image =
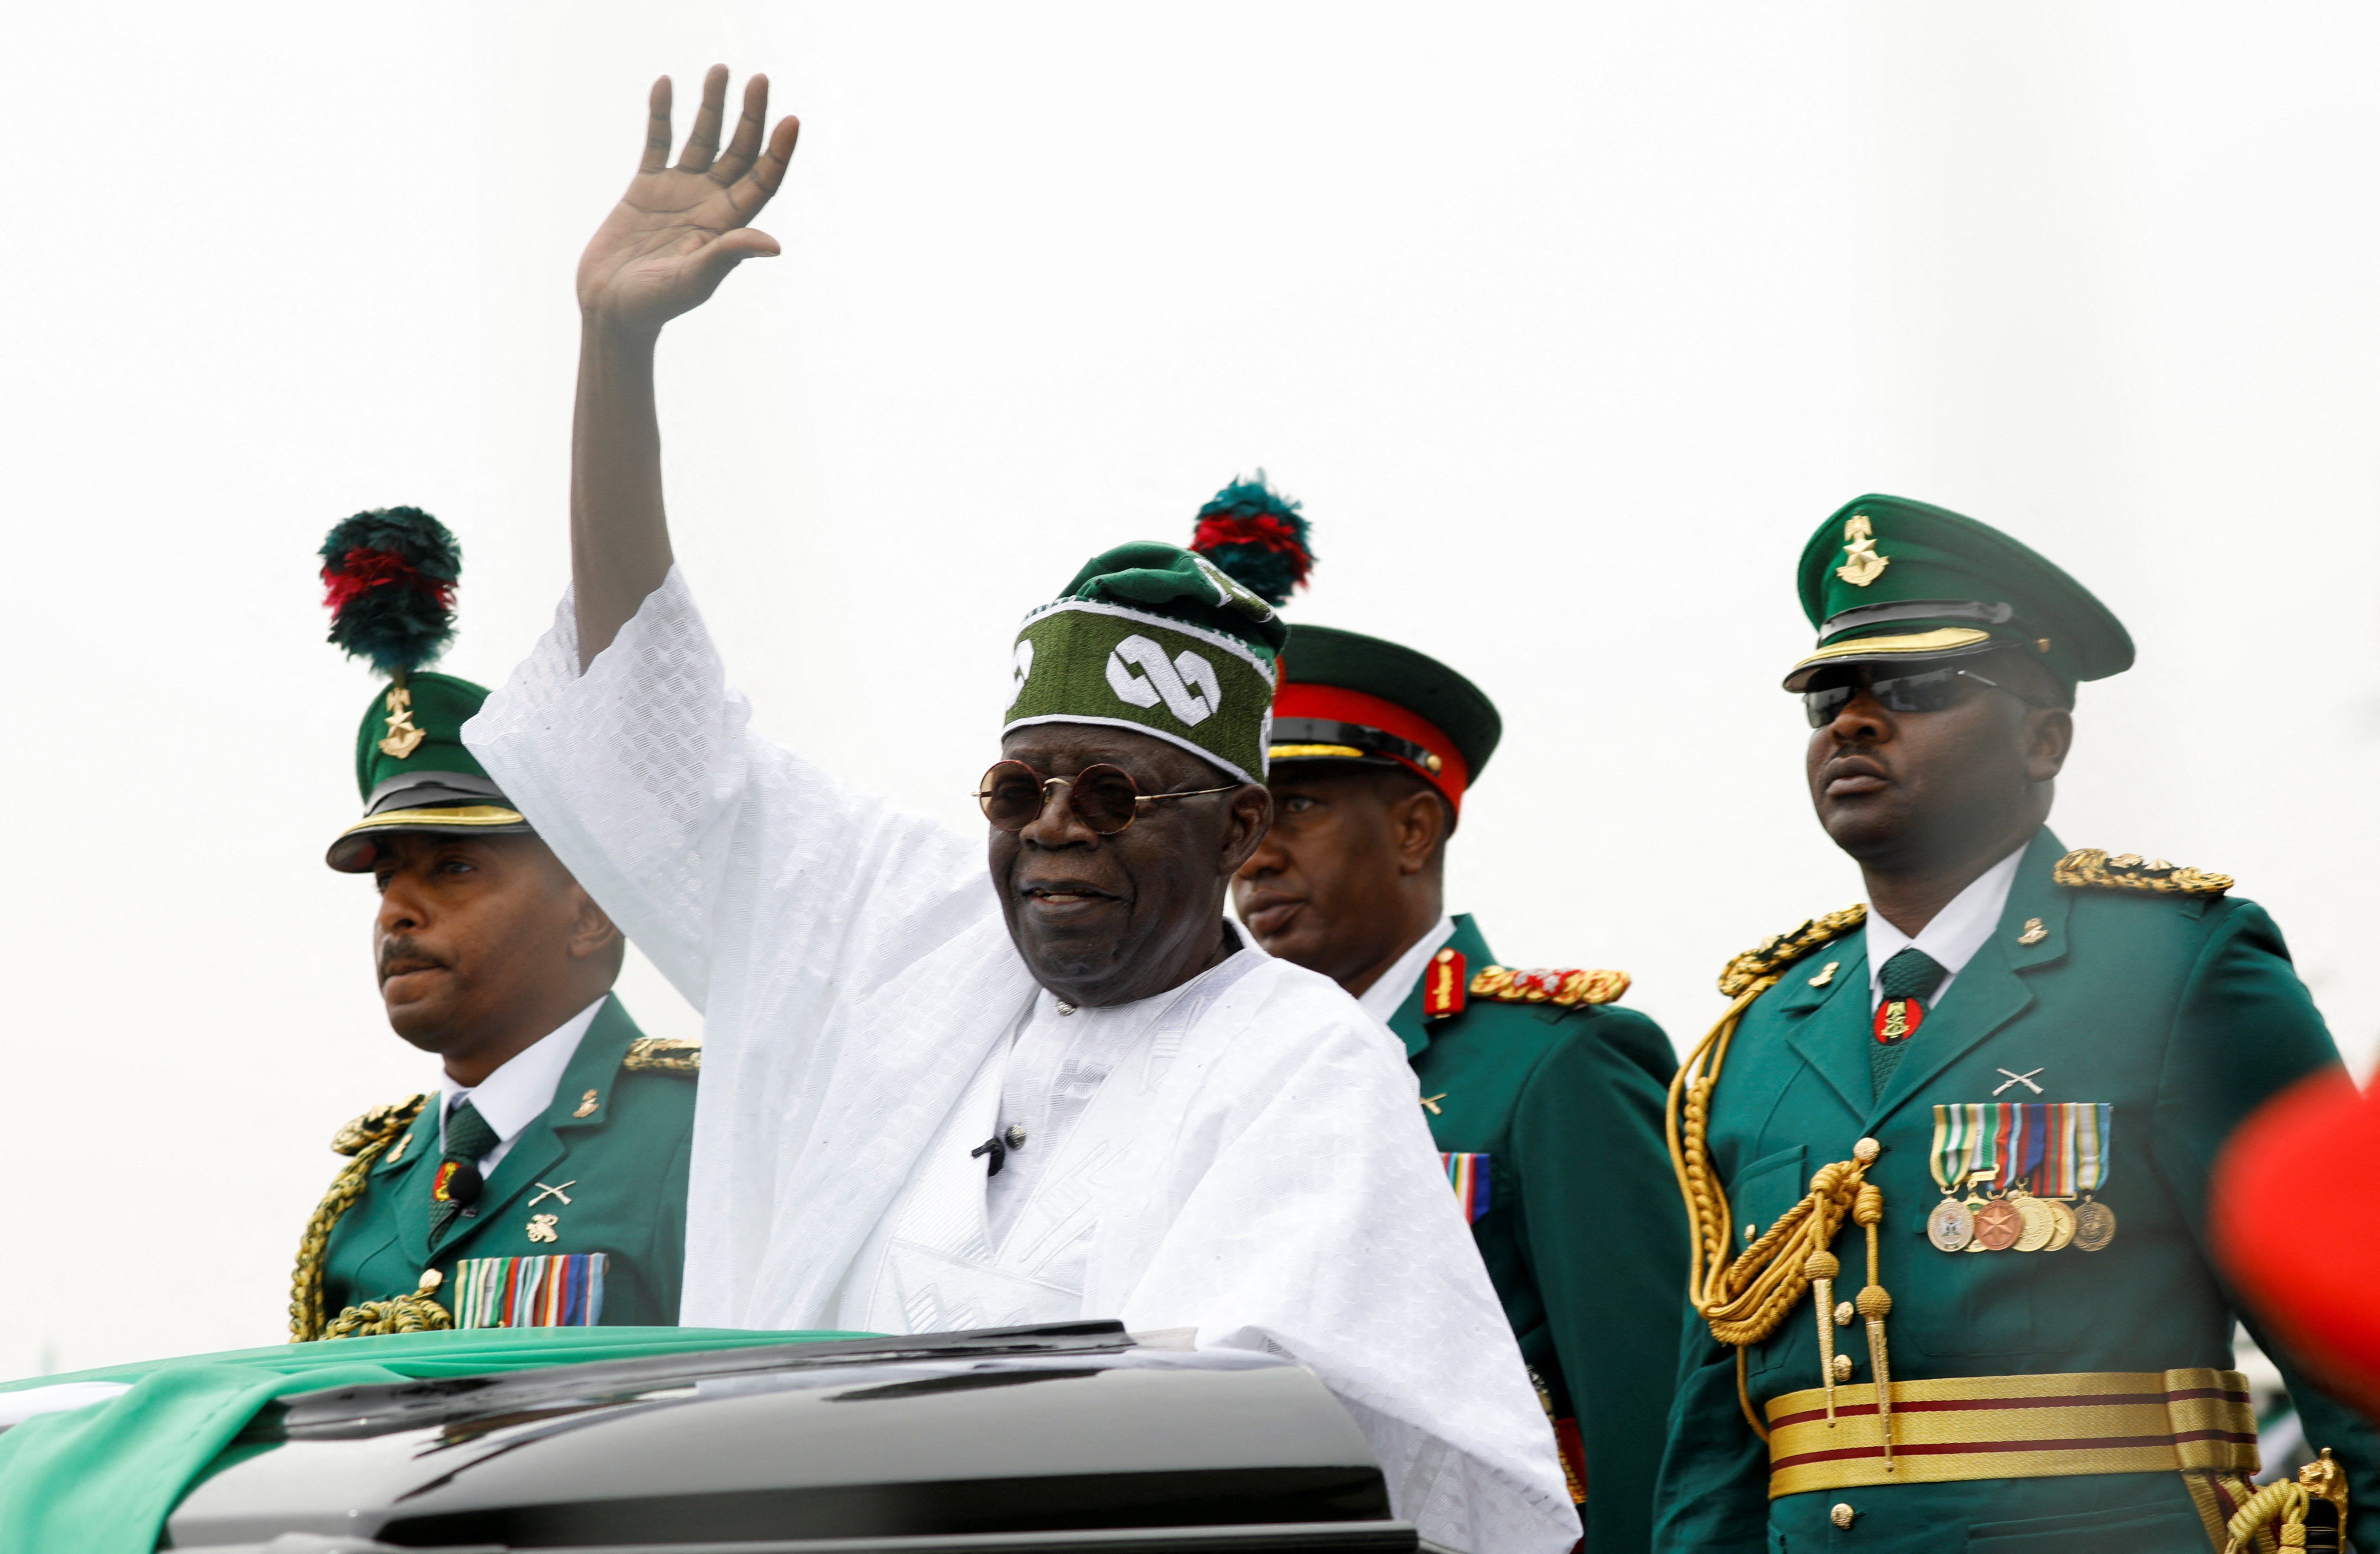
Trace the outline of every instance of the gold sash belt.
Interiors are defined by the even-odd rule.
[[[2146,1373],[2075,1373],[1889,1382],[1892,1454],[1888,1467],[1872,1383],[1835,1388],[1835,1422],[1828,1422],[1825,1389],[1799,1390],[1768,1401],[1770,1497],[1880,1485],[2166,1471],[2254,1475],[2259,1469],[2255,1421],[2244,1376],[2226,1369],[2189,1368]]]

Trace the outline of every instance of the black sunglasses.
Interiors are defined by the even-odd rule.
[[[1968,669],[1944,668],[1914,674],[1876,678],[1867,683],[1865,689],[1886,710],[1898,713],[1943,711],[1959,698],[1961,679],[2007,694],[2030,706],[2048,706]],[[1839,684],[1802,693],[1810,727],[1825,728],[1859,693],[1862,688],[1854,676]]]
[[[1130,773],[1113,764],[1097,763],[1070,777],[1044,777],[1025,761],[1002,760],[987,770],[977,795],[985,816],[997,829],[1019,832],[1038,819],[1055,788],[1064,784],[1071,811],[1093,832],[1111,836],[1129,827],[1142,806],[1161,800],[1231,792],[1240,783],[1205,789],[1142,795]]]

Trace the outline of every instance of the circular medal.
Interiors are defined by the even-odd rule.
[[[2056,1221],[2044,1201],[2029,1196],[2012,1199],[2023,1222],[2022,1232],[2015,1244],[2016,1251],[2030,1253],[2043,1250],[2054,1237]]]
[[[1973,1240],[1975,1232],[1973,1217],[1966,1206],[1954,1198],[1946,1196],[1928,1215],[1927,1233],[1933,1245],[1945,1252],[1957,1252],[1965,1249]]]
[[[2004,1198],[1990,1200],[1974,1213],[1975,1241],[1994,1252],[2010,1249],[2018,1242],[2024,1231],[2024,1218],[2014,1204]]]
[[[2095,1200],[2087,1199],[2073,1208],[2077,1227],[2072,1244],[2083,1251],[2094,1252],[2105,1248],[2116,1234],[2117,1218],[2113,1210]]]
[[[2042,1200],[2057,1225],[2050,1240],[2043,1250],[2054,1252],[2062,1249],[2074,1239],[2078,1228],[2076,1216],[2067,1205],[2055,1199]]]

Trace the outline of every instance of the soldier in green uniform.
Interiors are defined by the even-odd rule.
[[[372,876],[380,893],[373,940],[380,987],[395,1031],[443,1063],[442,1092],[372,1110],[340,1132],[332,1147],[349,1159],[305,1230],[292,1284],[292,1341],[455,1326],[674,1325],[678,1308],[698,1046],[644,1038],[611,989],[625,949],[617,929],[535,834],[465,747],[460,731],[489,694],[472,683],[419,668],[452,631],[443,615],[425,623],[387,616],[450,607],[455,560],[452,538],[426,514],[397,508],[358,516],[335,528],[323,552],[338,641],[394,674],[364,713],[355,759],[366,813],[334,840],[325,859],[334,869]]]
[[[1676,1065],[1671,1045],[1652,1020],[1615,1004],[1629,979],[1617,971],[1513,970],[1499,965],[1473,917],[1444,913],[1443,856],[1466,791],[1497,747],[1501,722],[1492,703],[1463,676],[1415,650],[1354,632],[1301,625],[1293,629],[1270,739],[1274,827],[1234,882],[1239,915],[1266,951],[1330,976],[1404,1041],[1449,1176],[1556,1430],[1592,1552],[1645,1549],[1678,1340],[1676,1293],[1685,1268],[1672,1176],[1661,1145],[1662,1091]]]
[[[2207,1172],[2227,1135],[2261,1099],[2338,1059],[2275,926],[2223,876],[2097,849],[2071,851],[2046,828],[2053,787],[2070,744],[2075,685],[2129,668],[2132,643],[2112,613],[2060,569],[1996,529],[1925,503],[1866,495],[1830,516],[1803,552],[1799,593],[1819,643],[1785,680],[1809,710],[1808,781],[1820,824],[1862,868],[1869,902],[1815,920],[1736,957],[1720,980],[1733,1003],[1672,1087],[1672,1138],[1691,1229],[1691,1301],[1655,1540],[1665,1551],[2124,1549],[2129,1554],[2221,1550],[2256,1471],[2254,1420],[2230,1357],[2235,1311],[2208,1259]],[[2281,1359],[2311,1439],[2344,1463],[2362,1547],[2380,1547],[2374,1433]]]

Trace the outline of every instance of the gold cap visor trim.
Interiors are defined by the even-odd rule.
[[[496,806],[455,807],[394,809],[370,815],[343,830],[326,851],[325,861],[330,868],[342,872],[362,872],[364,866],[352,861],[371,833],[383,830],[434,829],[444,831],[516,828],[528,829],[527,818],[514,809]]]
[[[1330,744],[1299,744],[1295,745],[1275,745],[1269,747],[1269,760],[1274,762],[1301,759],[1373,759],[1373,753],[1354,747]]]
[[[473,827],[526,824],[525,817],[516,810],[493,806],[471,806],[388,810],[363,818],[339,833],[344,837],[363,832],[391,827],[429,825]]]
[[[1788,689],[1792,688],[1791,681],[1807,669],[1843,659],[1888,658],[1939,653],[1987,644],[1993,639],[1987,631],[1966,627],[1945,627],[1919,634],[1853,638],[1822,647],[1792,666],[1787,678]]]

